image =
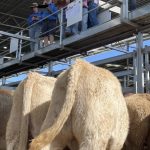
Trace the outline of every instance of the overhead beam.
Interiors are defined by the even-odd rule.
[[[40,57],[46,59],[52,59],[52,57],[40,54],[36,53],[35,52],[35,56]]]
[[[93,62],[93,64],[98,66],[101,65],[111,63],[116,61],[120,61],[120,60],[132,58],[134,53],[132,52],[130,52],[130,53],[117,56],[111,58],[103,59],[105,60],[100,60]]]
[[[134,73],[134,71],[132,70],[127,70],[125,71],[121,71],[113,73],[118,77],[130,75],[133,75]]]
[[[19,35],[6,32],[2,31],[0,31],[0,34],[3,35],[15,38],[24,40],[29,41],[35,42],[35,40],[28,38],[29,37]]]
[[[129,51],[125,50],[115,47],[109,46],[105,46],[105,47],[110,49],[113,50],[119,51],[125,53],[129,53],[127,52]]]
[[[14,15],[1,12],[0,13],[0,14],[8,16],[15,18],[21,19],[25,21],[26,21],[26,18],[20,17],[21,16],[16,16]]]
[[[0,21],[0,25],[3,26],[14,28],[20,30],[25,30],[25,28],[20,27],[11,25],[9,24],[1,23]]]

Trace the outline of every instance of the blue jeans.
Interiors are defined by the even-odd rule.
[[[30,28],[29,29],[29,34],[30,38],[36,40],[36,42],[30,42],[30,45],[31,51],[34,51],[39,49],[39,38],[41,31],[41,25],[37,24],[38,25],[34,25]]]
[[[88,22],[88,27],[92,27],[99,24],[98,22],[97,15],[97,9],[95,9],[94,8],[98,7],[98,5],[92,1],[90,2],[89,2],[88,6],[88,10],[91,12],[89,12],[88,16],[89,14],[88,19],[89,19]],[[93,9],[95,10],[91,11],[89,10],[92,10]]]
[[[78,23],[74,24],[66,28],[66,32],[68,32],[72,34],[78,34],[79,33],[78,28]]]
[[[129,3],[129,10],[131,11],[135,9],[136,9],[136,0],[130,0]]]
[[[83,7],[83,17],[81,23],[81,31],[86,31],[87,29],[88,15],[88,8]]]
[[[87,29],[88,14],[88,9],[87,8],[83,8],[82,15],[83,13],[83,17],[81,22],[79,23],[74,24],[69,27],[67,27],[66,31],[74,34],[78,34],[79,32],[79,30],[78,30],[80,23],[81,25],[81,31],[86,31]]]

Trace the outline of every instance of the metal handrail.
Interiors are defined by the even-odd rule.
[[[46,19],[49,18],[49,17],[59,13],[63,13],[64,9],[68,8],[67,7],[67,6],[63,7],[62,9],[55,12],[36,22],[33,24],[22,30],[19,32],[23,32],[27,30],[28,30],[35,25],[36,25],[42,22]],[[63,41],[62,35],[62,31],[61,31],[62,29],[63,31],[62,26],[66,25],[66,20],[62,19],[62,22],[59,22],[59,26],[58,24],[55,28],[48,30],[50,31],[46,31],[45,33],[40,34],[40,36],[41,36],[46,33],[54,30],[58,28],[59,29],[60,29],[60,46],[62,43],[62,39]],[[110,0],[104,3],[105,4],[100,5],[97,7],[91,10],[88,10],[88,12],[83,14],[83,16],[89,13],[90,12],[95,10],[103,6],[112,2],[114,1],[112,0]],[[119,3],[117,2],[114,4],[109,6],[108,8],[107,8],[103,10],[107,10],[113,7],[117,4]],[[36,42],[37,39],[39,39],[39,37],[35,38],[34,40],[30,38],[30,39],[27,40],[31,42]],[[29,43],[27,44],[22,47],[23,48],[24,48],[29,45]],[[25,40],[24,38],[23,40]]]

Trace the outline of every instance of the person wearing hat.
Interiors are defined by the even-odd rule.
[[[47,46],[49,43],[49,41],[51,45],[54,41],[54,36],[56,29],[53,28],[56,28],[57,24],[56,24],[58,17],[58,12],[57,14],[58,9],[55,4],[52,0],[43,0],[43,5],[47,6],[46,7],[45,9],[42,13],[42,17],[43,21],[42,26],[42,36],[44,40],[44,46]],[[44,18],[46,18],[45,20]]]
[[[28,22],[29,27],[30,25],[29,30],[29,35],[31,39],[35,39],[37,41],[35,42],[31,42],[30,45],[31,51],[34,51],[38,49],[39,47],[39,38],[41,31],[41,22],[37,23],[38,21],[42,19],[42,17],[41,13],[38,9],[38,3],[31,3],[33,4],[29,7],[32,9],[32,13],[28,18],[27,20]]]

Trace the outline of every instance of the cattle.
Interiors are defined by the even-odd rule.
[[[0,91],[0,150],[6,150],[6,142],[5,138],[6,130],[7,121],[8,121],[12,105],[12,103],[13,91],[2,89]]]
[[[14,94],[13,103],[9,120],[7,126],[6,136],[7,146],[7,150],[27,150],[28,141],[29,137],[31,139],[39,134],[41,127],[42,124],[46,116],[50,102],[53,89],[56,79],[51,77],[46,77],[34,72],[33,72],[28,75],[27,79],[23,80],[16,89],[15,93]]]
[[[128,137],[126,142],[125,143],[123,150],[144,150],[144,145],[146,141],[148,148],[148,150],[150,150],[150,146],[148,140],[149,139],[148,136],[150,136],[150,94],[132,94],[132,95],[125,97],[129,113],[130,123],[130,125]]]
[[[57,149],[61,150],[71,141],[75,141],[79,147],[79,150],[119,150],[122,148],[125,141],[128,133],[129,121],[127,108],[125,100],[122,93],[120,84],[117,78],[109,71],[105,69],[97,67],[84,61],[78,60],[76,62],[69,70],[65,71],[59,75],[55,84],[53,92],[50,106],[45,120],[42,126],[41,134],[36,137],[32,142],[29,149],[32,150],[40,150],[46,145],[50,143],[51,145],[51,150]],[[78,148],[74,149],[77,150]]]

